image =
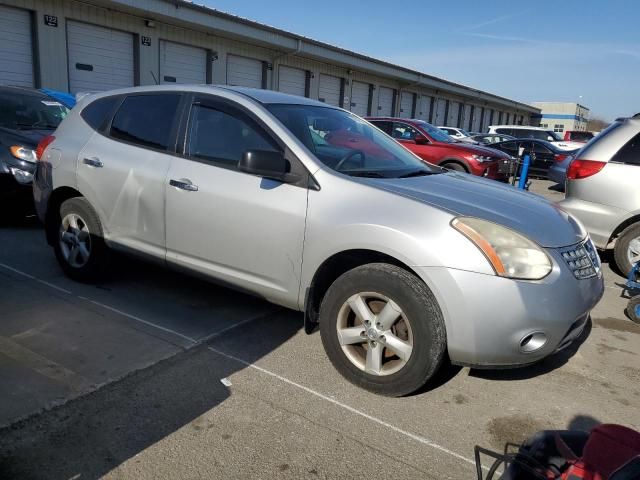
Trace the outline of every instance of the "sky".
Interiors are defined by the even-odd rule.
[[[324,0],[320,2],[305,0],[194,0],[208,6],[334,45],[523,102],[546,101],[578,102],[591,109],[591,116],[610,121],[619,116],[627,116],[640,112],[640,27],[640,0],[539,0],[526,2],[497,0],[418,1],[401,3],[387,0]]]

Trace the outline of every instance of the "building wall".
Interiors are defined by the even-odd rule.
[[[320,74],[328,74],[344,79],[343,108],[350,109],[350,86],[354,80],[371,84],[371,115],[376,115],[380,86],[395,89],[394,115],[398,115],[403,91],[415,94],[414,108],[409,116],[418,117],[439,125],[458,126],[473,130],[474,118],[484,112],[484,117],[480,119],[482,131],[486,130],[490,117],[488,112],[493,111],[493,123],[497,122],[498,113],[522,120],[522,124],[530,124],[530,118],[537,110],[520,103],[430,77],[418,75],[414,81],[415,74],[404,69],[343,51],[308,42],[302,47],[301,39],[289,38],[285,32],[262,30],[257,26],[246,25],[239,20],[220,18],[200,7],[192,7],[179,1],[150,0],[130,1],[90,0],[86,1],[64,0],[0,0],[0,4],[25,9],[32,13],[36,86],[68,91],[69,85],[67,46],[67,21],[74,20],[134,34],[135,84],[144,85],[155,84],[160,77],[160,40],[166,40],[206,49],[209,53],[207,78],[214,84],[227,84],[227,57],[231,54],[261,60],[266,67],[266,88],[278,89],[278,65],[285,65],[307,70],[310,80],[308,92],[310,98],[317,99]],[[441,99],[447,104],[447,115],[436,119],[436,106]],[[44,15],[57,16],[57,27],[45,25]],[[141,37],[150,38],[150,45],[142,45]],[[372,65],[378,73],[371,73]]]
[[[532,104],[541,110],[539,121],[541,126],[552,129],[558,133],[563,133],[566,131],[586,131],[590,112],[589,108],[574,102],[536,102]]]

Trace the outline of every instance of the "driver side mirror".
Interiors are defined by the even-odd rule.
[[[428,142],[427,138],[423,135],[419,133],[416,133],[414,140],[416,144],[421,145],[427,144]]]
[[[245,151],[241,159],[238,163],[238,170],[247,173],[263,177],[280,181],[284,181],[290,169],[290,164],[284,157],[284,153],[265,150],[249,150]]]
[[[555,138],[550,135],[547,137],[547,141],[551,142],[555,141]]]

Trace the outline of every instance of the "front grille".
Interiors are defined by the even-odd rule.
[[[561,250],[561,254],[567,265],[577,279],[585,279],[593,277],[597,275],[600,268],[600,261],[597,252],[590,239],[578,244]]]

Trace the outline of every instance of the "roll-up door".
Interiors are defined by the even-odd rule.
[[[386,87],[379,87],[378,98],[378,108],[377,115],[382,116],[392,116],[393,112],[394,90],[390,88]]]
[[[160,83],[177,83],[206,84],[207,54],[205,49],[197,47],[189,46],[162,40],[160,42]]]
[[[476,132],[483,133],[482,130],[482,115],[483,109],[480,107],[475,106],[477,107],[474,107],[473,120],[473,131]]]
[[[413,115],[413,107],[415,95],[414,93],[403,91],[401,93],[401,97],[399,117],[404,118],[411,118]]]
[[[320,74],[319,83],[319,92],[318,97],[319,101],[332,105],[342,107],[341,102],[341,92],[342,78],[324,74]]]
[[[230,54],[227,57],[227,85],[241,86],[255,88],[263,88],[263,62],[259,60]]]
[[[72,21],[67,21],[68,68],[69,72],[69,88],[71,93],[84,92],[94,92],[134,86],[134,66],[133,35],[128,33],[103,27]]]
[[[471,105],[464,105],[463,110],[462,118],[460,122],[460,124],[463,128],[471,130],[472,128],[470,116],[471,112]]]
[[[490,124],[490,109],[486,108],[484,108],[484,112],[481,129],[482,133],[488,132],[487,131],[488,127]]]
[[[460,103],[458,102],[450,101],[449,105],[447,122],[446,125],[448,126],[457,127],[458,123]]]
[[[369,109],[370,84],[356,81],[352,81],[351,98],[351,103],[350,110],[354,113],[361,116],[366,116],[370,114]]]
[[[285,93],[305,97],[306,93],[307,72],[305,70],[289,67],[284,65],[280,65],[278,71],[279,76],[278,79],[278,91]]]
[[[428,96],[421,96],[417,103],[417,110],[415,114],[416,118],[428,121],[431,107],[431,101],[432,97]]]
[[[506,114],[506,118],[504,119],[504,123],[505,125],[509,125],[510,123],[510,114],[508,111]]]
[[[436,109],[436,113],[434,121],[434,125],[439,126],[443,126],[445,121],[446,121],[445,117],[446,111],[446,99],[438,99]]]
[[[31,16],[28,11],[9,7],[0,6],[0,84],[30,87],[34,87],[34,76]]]

